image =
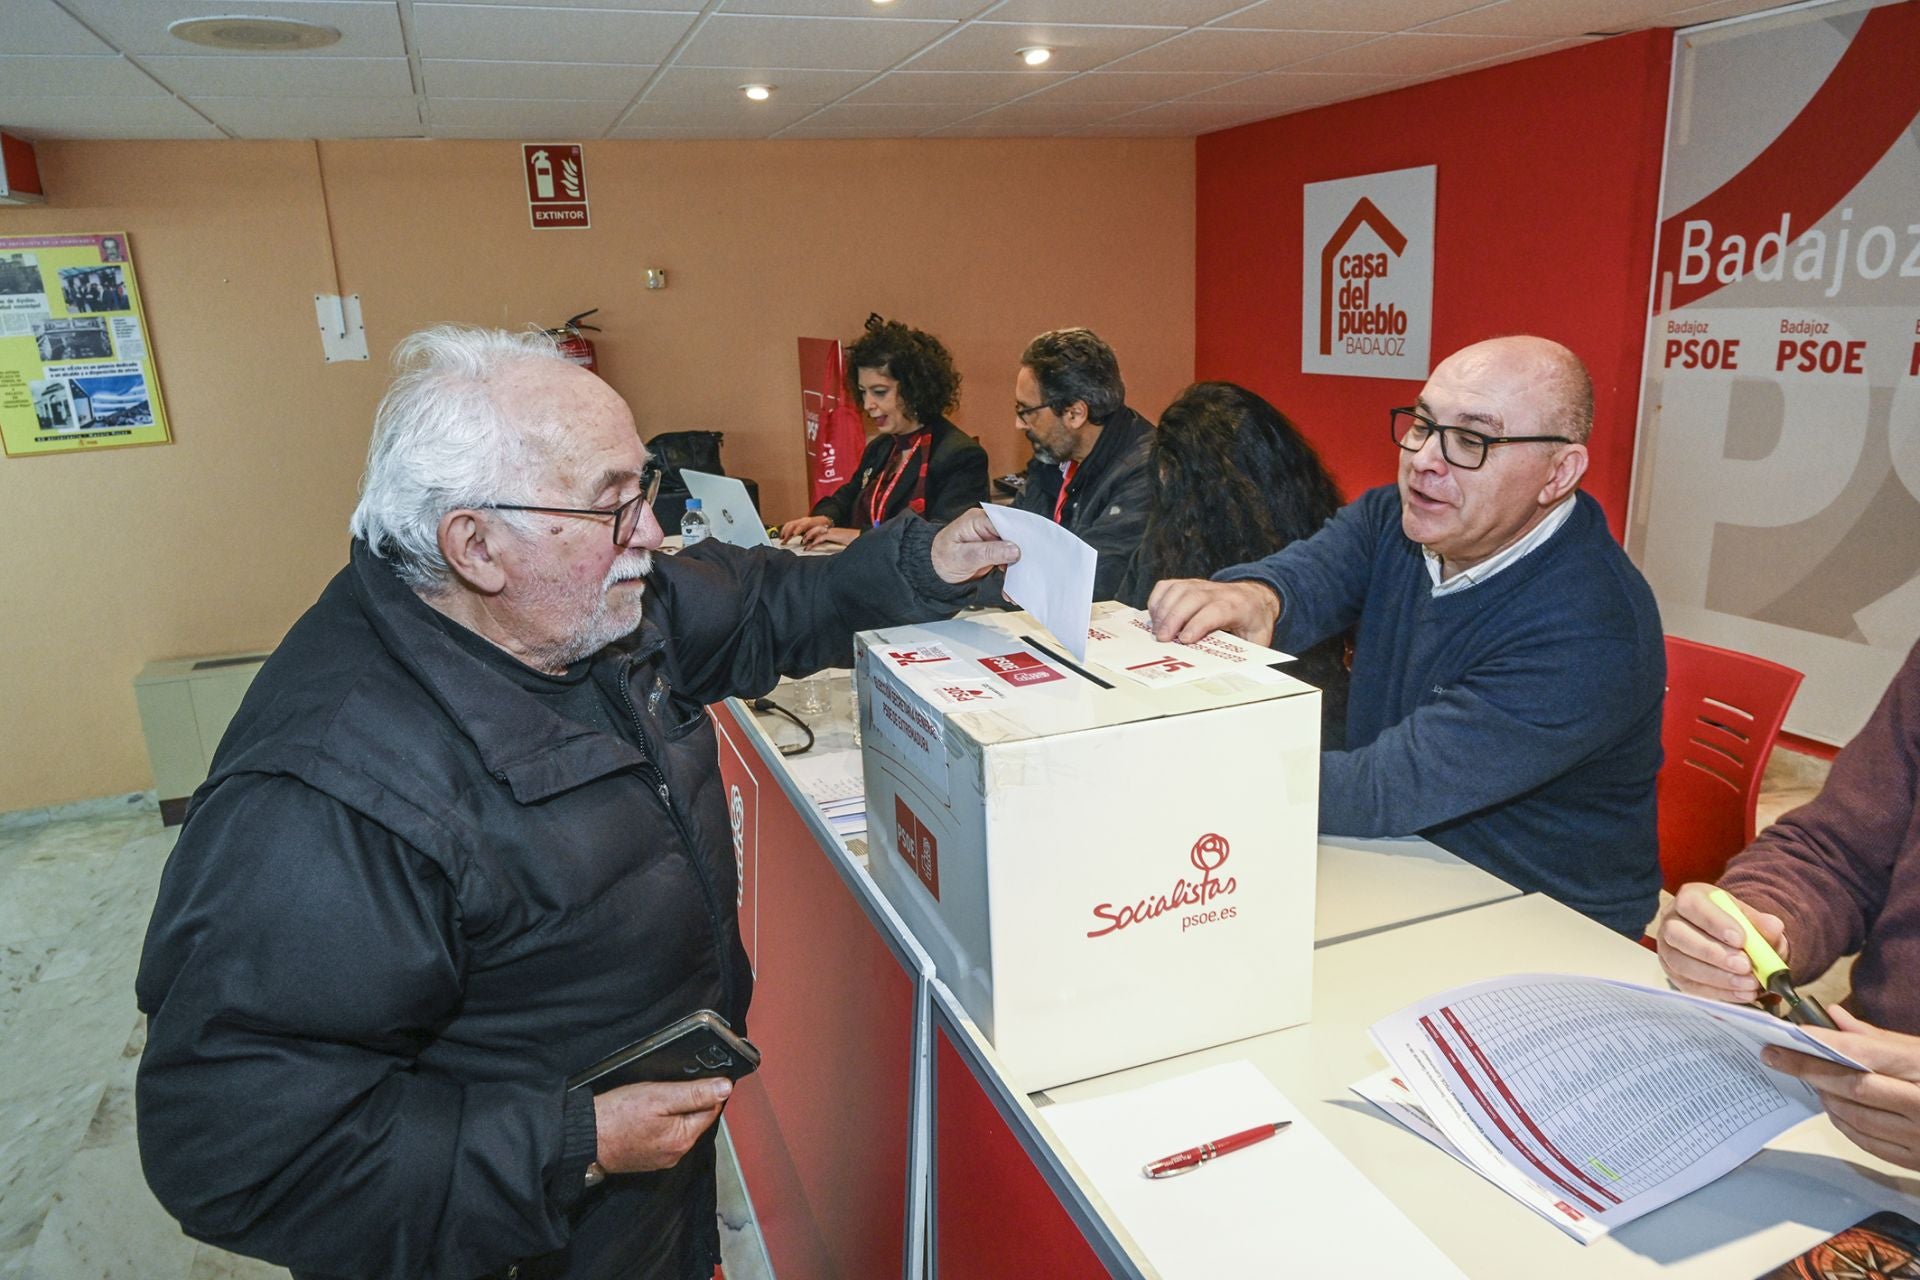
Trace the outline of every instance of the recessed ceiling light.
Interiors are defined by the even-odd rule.
[[[750,99],[756,101],[765,101],[770,97],[773,87],[762,84],[748,84],[741,87],[744,94]]]
[[[874,5],[883,7],[894,2],[892,0],[871,0]]]
[[[1017,51],[1019,57],[1026,65],[1036,67],[1042,65],[1051,59],[1053,52],[1050,48],[1037,46],[1023,48]]]
[[[320,24],[288,18],[231,15],[177,20],[167,27],[171,35],[194,44],[225,50],[278,53],[320,48],[336,44],[341,38],[341,31]]]

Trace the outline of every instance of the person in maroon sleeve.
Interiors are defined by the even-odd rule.
[[[1920,1170],[1920,895],[1920,645],[1908,656],[1865,728],[1836,758],[1826,786],[1813,801],[1786,814],[1733,860],[1719,881],[1790,966],[1797,981],[1817,977],[1842,956],[1858,952],[1846,1007],[1831,1010],[1840,1032],[1810,1031],[1870,1069],[1864,1074],[1788,1051],[1767,1049],[1766,1063],[1817,1088],[1836,1127],[1861,1147],[1893,1163]],[[1659,953],[1669,979],[1683,992],[1736,1002],[1752,1001],[1759,994],[1734,921],[1710,902],[1706,883],[1685,884],[1654,926]]]

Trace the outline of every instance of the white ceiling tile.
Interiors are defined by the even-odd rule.
[[[0,120],[6,121],[7,131],[30,140],[53,138],[219,138],[224,136],[217,128],[181,102],[171,97],[73,98],[41,95],[21,97],[0,97]]]
[[[303,98],[336,97],[411,98],[414,92],[406,58],[346,58],[312,59],[290,56],[262,56],[243,58],[206,56],[149,56],[142,59],[143,65],[171,91],[186,96],[266,97],[281,94]]]
[[[909,129],[920,131],[952,124],[977,112],[978,108],[968,104],[839,104],[818,109],[806,118],[805,125],[809,128],[832,127],[871,127],[885,129]]]
[[[524,6],[417,3],[413,7],[414,29],[421,57],[428,59],[572,62],[594,64],[652,65],[662,62],[694,22],[696,15],[681,13],[624,12],[544,9]]]
[[[278,138],[348,138],[420,136],[425,133],[412,99],[305,98],[294,96],[217,97],[195,98],[193,105],[237,137],[255,139]]]
[[[817,105],[831,102],[872,78],[872,72],[753,68],[698,68],[674,66],[665,69],[647,90],[646,102],[731,104],[745,101],[740,86],[751,83],[765,83],[774,89],[773,102],[790,102]]]
[[[710,16],[675,61],[677,65],[693,67],[783,67],[883,71],[954,28],[951,22],[904,19],[855,19],[717,14]]]
[[[1226,71],[1245,73],[1263,72],[1350,47],[1370,37],[1354,33],[1205,28],[1189,32],[1115,63],[1110,70],[1131,72]]]
[[[1432,34],[1421,32],[1383,36],[1359,46],[1297,64],[1292,70],[1309,71],[1378,73],[1425,76],[1461,68],[1498,56],[1538,46],[1538,37],[1506,37]]]
[[[1186,128],[1200,133],[1269,117],[1274,114],[1269,108],[1238,104],[1174,102],[1149,106],[1110,121],[1114,126],[1162,126]]]
[[[1484,4],[1487,0],[1266,0],[1219,22],[1219,26],[1297,30],[1331,30],[1377,32],[1395,32],[1456,14]],[[1567,0],[1559,1],[1571,8]]]
[[[1455,34],[1518,36],[1541,38],[1637,30],[1658,24],[1663,17],[1698,4],[1700,0],[1584,0],[1574,5],[1562,0],[1503,0],[1426,26],[1422,30]]]
[[[687,141],[711,140],[750,140],[767,138],[770,132],[759,129],[729,129],[725,128],[640,126],[642,127],[618,127],[609,134],[609,138],[623,140]]]
[[[26,94],[72,95],[78,92],[100,97],[154,96],[166,94],[166,89],[124,58],[109,56],[34,55],[26,56],[0,55],[0,84],[7,95]]]
[[[1132,25],[1186,27],[1208,22],[1243,6],[1248,0],[1007,0],[1002,6],[993,10],[989,17],[996,22],[1074,23],[1104,25]]]
[[[898,71],[889,73],[849,96],[848,102],[869,103],[969,103],[984,105],[1009,101],[1051,84],[1058,85],[1074,78],[1066,74],[1048,74],[1024,69],[1010,72],[942,72]]]
[[[908,68],[914,71],[967,71],[1000,72],[1021,67],[1016,51],[1029,46],[1044,46],[1055,50],[1053,59],[1037,70],[1049,73],[1086,71],[1166,38],[1173,32],[1164,27],[975,23],[966,25],[938,45],[917,57]]]
[[[18,55],[43,54],[108,55],[115,51],[50,0],[8,0],[6,16],[6,52]]]
[[[591,138],[601,136],[621,111],[621,104],[601,101],[576,101],[430,98],[427,109],[429,132],[442,137],[442,128],[462,130],[497,130],[493,136],[504,138]]]
[[[1713,3],[1700,4],[1680,11],[1662,19],[1659,25],[1674,26],[1691,26],[1760,12],[1780,6],[1780,0],[1717,0]]]
[[[926,131],[912,128],[887,128],[832,126],[811,127],[804,125],[797,125],[780,133],[779,138],[797,140],[813,139],[820,140],[854,140],[884,138],[912,138],[920,136]]]
[[[243,3],[213,3],[197,0],[63,0],[77,16],[124,52],[136,55],[194,54],[217,57],[250,58],[262,55],[240,51],[224,51],[196,45],[168,34],[167,27],[175,21],[237,12],[256,17],[288,18],[316,23],[341,31],[342,39],[334,45],[304,52],[301,57],[367,57],[404,56],[406,51],[396,5],[386,0],[247,0]]]
[[[1242,79],[1221,87],[1193,94],[1183,101],[1209,103],[1239,103],[1283,109],[1296,109],[1375,93],[1406,82],[1405,76],[1380,73],[1311,73],[1280,71]]]
[[[636,10],[695,13],[705,7],[705,0],[448,0],[454,4],[502,7],[533,7],[587,10]]]
[[[677,102],[673,103],[642,102],[616,124],[613,134],[624,137],[626,130],[637,128],[699,128],[755,132],[763,136],[800,120],[818,108],[817,104],[773,101],[755,103],[736,93],[736,102],[704,103]]]
[[[965,120],[961,124],[995,127],[1045,127],[1050,131],[1056,132],[1104,121],[1127,114],[1136,108],[1126,103],[1078,103],[1030,99],[994,109]]]
[[[1059,136],[1063,131],[1048,126],[1007,124],[982,126],[964,123],[929,132],[922,136],[928,139],[1045,138]]]
[[[881,5],[869,0],[723,0],[720,7],[724,12],[740,14],[893,19],[936,19],[959,20],[973,17],[989,5],[992,0],[903,0],[899,3]]]
[[[576,64],[551,62],[422,60],[422,73],[426,93],[431,97],[603,100],[626,103],[638,93],[655,68],[648,65]]]
[[[1231,83],[1241,77],[1239,73],[1221,72],[1134,73],[1102,70],[1072,78],[1037,95],[1034,100],[1052,103],[1119,103],[1142,104],[1163,101]]]

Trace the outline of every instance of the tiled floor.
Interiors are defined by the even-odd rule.
[[[164,829],[148,798],[137,796],[85,805],[82,816],[0,815],[0,1280],[257,1280],[288,1277],[287,1271],[187,1239],[152,1197],[142,1178],[133,1123],[133,1076],[145,1034],[132,991],[139,953],[160,876],[178,829]],[[765,1280],[769,1273],[729,1155],[722,1154],[721,1216],[728,1280]]]
[[[133,1124],[132,1084],[145,1026],[134,1005],[133,981],[149,911],[177,829],[163,829],[147,798],[132,796],[49,813],[0,815],[0,1280],[252,1280],[288,1273],[187,1239],[152,1198],[141,1176]],[[758,1280],[770,1274],[730,1160],[723,1158],[721,1217],[729,1280]],[[1761,824],[1817,792],[1827,767],[1811,758],[1777,751],[1760,801]],[[1814,989],[1829,997],[1845,992],[1844,968]]]

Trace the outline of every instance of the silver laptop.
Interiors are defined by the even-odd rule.
[[[701,509],[710,521],[712,536],[723,542],[740,547],[769,546],[773,544],[743,483],[736,478],[682,469],[680,475],[692,497],[701,501]]]

